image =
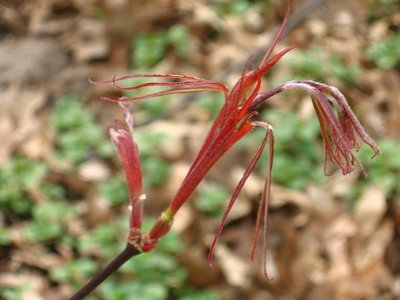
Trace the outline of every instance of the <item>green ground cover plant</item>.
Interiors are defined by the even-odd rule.
[[[380,154],[380,150],[359,123],[343,95],[334,87],[310,80],[295,80],[284,83],[265,92],[260,92],[262,76],[274,66],[281,58],[295,47],[294,45],[282,50],[278,54],[272,55],[272,51],[283,33],[288,17],[288,10],[281,27],[258,66],[254,69],[242,74],[238,81],[231,90],[221,83],[191,76],[172,74],[155,74],[147,73],[115,77],[111,80],[97,81],[94,77],[89,80],[94,84],[111,84],[116,88],[123,91],[140,91],[154,87],[159,89],[128,97],[117,98],[103,97],[103,100],[118,103],[124,114],[124,121],[118,121],[109,129],[109,133],[118,150],[127,179],[131,209],[128,243],[122,252],[118,255],[84,287],[70,299],[82,299],[111,274],[117,270],[132,257],[142,253],[151,252],[170,231],[175,215],[182,205],[186,203],[190,196],[216,162],[234,145],[256,127],[264,129],[264,136],[235,190],[224,213],[215,235],[209,255],[209,266],[213,264],[213,254],[216,244],[228,215],[247,179],[255,167],[265,147],[268,149],[268,159],[267,176],[257,215],[255,234],[251,255],[253,260],[261,225],[263,222],[263,247],[264,275],[268,278],[266,263],[267,247],[268,202],[271,186],[271,176],[275,150],[275,141],[273,128],[269,123],[255,119],[259,114],[258,107],[273,96],[287,90],[302,89],[310,93],[313,105],[319,122],[325,153],[324,174],[330,174],[333,165],[339,168],[344,175],[352,172],[356,163],[365,175],[367,174],[353,152],[361,148],[358,138],[367,144],[373,151],[372,158]],[[225,102],[214,121],[208,134],[191,167],[173,199],[147,232],[142,225],[143,201],[147,198],[143,191],[142,164],[138,143],[133,137],[133,120],[128,102],[141,101],[168,95],[200,91],[219,92],[225,96]],[[122,84],[137,78],[149,81],[131,86]]]
[[[371,45],[367,52],[368,56],[374,63],[377,67],[387,70],[392,69],[400,63],[400,34],[397,33],[386,40],[378,41]]]

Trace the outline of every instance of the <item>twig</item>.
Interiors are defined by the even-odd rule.
[[[117,256],[102,270],[98,273],[82,288],[73,295],[69,300],[78,300],[82,299],[92,291],[113,273],[117,270],[127,261],[132,257],[137,255],[141,253],[135,247],[128,243],[122,252]]]

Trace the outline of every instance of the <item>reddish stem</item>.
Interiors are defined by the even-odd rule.
[[[78,300],[82,299],[90,293],[99,285],[112,274],[116,271],[126,262],[131,258],[141,253],[133,246],[128,243],[122,252],[118,255],[102,270],[98,273],[82,288],[72,296],[69,300]]]

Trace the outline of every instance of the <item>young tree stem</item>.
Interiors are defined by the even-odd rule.
[[[116,271],[126,262],[132,257],[137,255],[141,253],[140,251],[130,244],[128,243],[122,252],[118,255],[102,270],[98,273],[82,288],[73,295],[69,300],[78,300],[82,299],[96,288],[100,284],[112,274]]]

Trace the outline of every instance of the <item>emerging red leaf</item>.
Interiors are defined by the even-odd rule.
[[[230,91],[223,84],[192,76],[169,74],[140,74],[124,76],[107,81],[95,81],[92,77],[91,82],[98,84],[111,84],[120,90],[145,90],[153,88],[160,89],[136,97],[104,98],[103,100],[123,103],[142,100],[172,94],[207,91],[218,91],[224,94],[225,102],[212,125],[204,142],[181,185],[167,208],[157,220],[149,233],[143,235],[134,230],[130,233],[136,243],[140,236],[140,251],[148,251],[154,248],[158,241],[170,230],[175,214],[187,200],[212,167],[234,144],[256,127],[264,127],[266,131],[264,138],[233,193],[211,246],[209,260],[211,266],[213,252],[228,215],[245,183],[255,167],[268,141],[269,164],[267,170],[267,176],[258,211],[255,234],[251,255],[254,260],[261,223],[264,223],[263,238],[263,249],[264,271],[267,277],[266,259],[267,253],[268,200],[270,195],[274,145],[274,138],[272,128],[268,123],[253,120],[258,114],[257,109],[259,105],[273,96],[286,90],[297,88],[304,89],[311,93],[312,100],[320,125],[325,151],[325,173],[328,174],[327,162],[332,163],[341,169],[344,175],[353,170],[356,163],[364,170],[354,154],[360,147],[357,136],[373,149],[375,156],[380,154],[378,147],[366,132],[355,116],[342,93],[335,88],[324,84],[308,80],[299,80],[287,82],[266,92],[260,92],[262,77],[269,70],[287,53],[296,46],[291,46],[271,57],[273,50],[283,33],[288,19],[289,8],[278,32],[260,63],[255,69],[243,74]],[[141,196],[142,190],[139,157],[137,147],[128,131],[121,129],[111,129],[111,134],[116,142],[126,172],[131,195],[132,211],[131,226],[135,229],[140,228],[141,220]],[[131,86],[123,86],[123,81],[134,78],[144,78],[152,81]],[[122,105],[126,113],[128,127],[132,126],[126,107]]]
[[[142,220],[142,201],[144,200],[144,196],[142,193],[142,175],[139,152],[137,144],[133,141],[132,128],[133,124],[131,116],[126,105],[122,103],[120,105],[124,112],[125,116],[125,128],[123,127],[121,122],[116,120],[116,124],[115,128],[110,128],[109,132],[112,139],[116,145],[124,168],[127,180],[131,206],[130,205],[131,212],[130,225],[132,233],[138,230],[140,231]]]

